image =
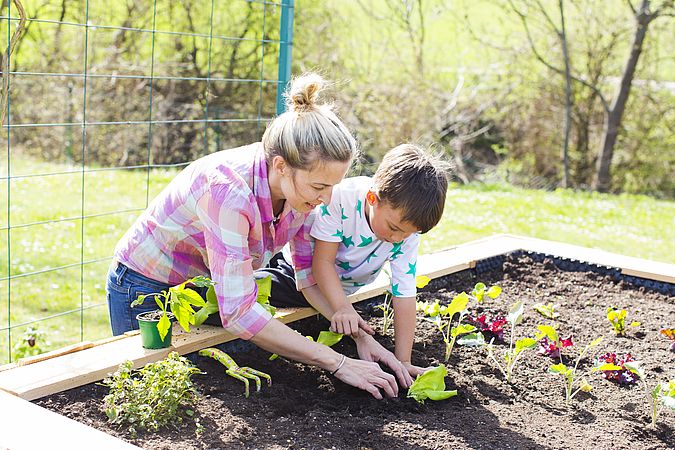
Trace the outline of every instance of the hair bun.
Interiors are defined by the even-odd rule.
[[[306,73],[294,79],[285,93],[286,105],[288,111],[301,112],[309,112],[315,110],[320,91],[324,88],[326,82],[321,76],[315,73]]]

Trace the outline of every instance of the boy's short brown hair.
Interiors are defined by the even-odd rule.
[[[381,201],[385,202],[392,208],[402,210],[402,220],[410,223],[419,229],[421,233],[425,233],[434,227],[442,217],[448,185],[447,174],[449,165],[439,157],[434,155],[415,145],[409,144],[402,144],[387,152],[373,177],[375,190]]]

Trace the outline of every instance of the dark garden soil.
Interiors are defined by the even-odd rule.
[[[233,355],[240,365],[253,367],[272,375],[273,386],[244,399],[242,383],[225,375],[222,366],[212,359],[197,357],[198,366],[207,374],[193,377],[203,396],[195,412],[205,430],[197,437],[195,422],[188,418],[179,429],[165,429],[157,433],[141,433],[133,439],[126,430],[109,427],[100,404],[107,389],[94,384],[41,399],[35,403],[148,449],[276,448],[401,449],[479,448],[540,449],[657,449],[675,448],[675,411],[662,410],[656,430],[650,427],[646,394],[641,386],[622,387],[602,378],[600,374],[591,375],[592,393],[579,393],[566,408],[562,377],[545,373],[553,360],[534,351],[525,354],[510,385],[488,361],[484,350],[456,346],[448,365],[447,388],[459,390],[459,395],[448,400],[420,405],[401,392],[399,398],[380,401],[329,376],[325,371],[284,360],[268,361],[269,353],[257,349]],[[432,281],[419,296],[421,300],[449,302],[457,292],[470,291],[477,281],[502,286],[503,294],[497,299],[484,302],[483,312],[490,316],[507,313],[509,305],[519,299],[527,304],[523,324],[517,327],[517,337],[534,336],[537,324],[558,324],[561,336],[572,335],[576,346],[564,350],[570,357],[591,340],[603,334],[607,337],[581,365],[588,369],[599,354],[611,351],[622,355],[628,352],[643,363],[650,385],[675,378],[675,353],[669,351],[670,344],[658,331],[665,327],[675,327],[675,298],[619,282],[593,272],[570,272],[558,270],[549,259],[540,264],[524,256],[507,258],[502,269],[482,274],[479,279],[469,271]],[[421,366],[443,364],[444,346],[439,332],[431,323],[419,321],[412,361]],[[614,336],[605,317],[608,305],[628,309],[627,322],[638,321],[643,325],[628,330],[626,338]],[[560,317],[553,322],[532,310],[533,303],[552,301],[559,304]],[[304,334],[316,335],[328,325],[323,319],[312,318],[292,325]],[[346,338],[335,347],[349,356],[356,356],[355,346]],[[393,348],[391,336],[377,338],[389,348]],[[373,317],[370,321],[381,331],[381,318]]]

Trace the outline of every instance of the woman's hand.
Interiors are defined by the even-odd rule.
[[[374,331],[363,318],[362,319],[351,304],[347,304],[336,311],[331,318],[331,322],[330,331],[336,332],[356,338],[361,336],[361,330],[371,335],[374,334]]]
[[[401,362],[398,360],[394,354],[386,349],[371,336],[364,333],[358,338],[354,338],[359,356],[359,358],[365,361],[371,361],[380,362],[386,365],[393,371],[401,386],[407,388],[412,384],[412,379],[411,375]]]
[[[335,377],[348,384],[368,392],[378,400],[384,398],[380,389],[384,392],[385,396],[390,398],[398,396],[398,386],[393,375],[384,372],[376,362],[364,361],[350,358],[346,358],[344,364],[334,374]]]
[[[432,369],[432,367],[421,367],[413,365],[411,362],[407,361],[401,361],[401,363],[407,371],[411,377],[415,378],[416,377]]]

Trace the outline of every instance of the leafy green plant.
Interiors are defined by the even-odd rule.
[[[471,293],[478,303],[482,303],[486,294],[491,300],[496,298],[500,295],[502,291],[501,287],[495,285],[488,288],[484,283],[478,282],[474,287]]]
[[[545,317],[551,319],[555,319],[559,317],[559,315],[556,311],[557,305],[550,302],[546,304],[538,303],[533,306],[533,309],[538,312]]]
[[[146,298],[152,297],[162,312],[161,317],[157,325],[162,341],[164,339],[171,325],[168,313],[169,309],[180,325],[186,332],[190,332],[190,325],[200,326],[209,314],[202,313],[198,315],[193,307],[203,308],[208,305],[205,300],[194,290],[186,286],[191,284],[197,287],[208,287],[212,289],[214,282],[208,278],[203,276],[197,276],[159,293],[153,293],[139,296],[136,300],[131,303],[132,307],[143,304]],[[215,297],[215,290],[211,296]]]
[[[577,358],[573,367],[567,367],[563,362],[549,366],[548,373],[563,375],[566,381],[565,386],[565,397],[566,403],[568,406],[572,399],[579,391],[590,392],[593,388],[585,377],[577,374],[579,364],[584,355],[592,348],[597,346],[604,338],[600,337],[594,340],[582,349]],[[595,368],[592,370],[601,370],[603,369]],[[578,386],[576,390],[573,389]]]
[[[503,356],[504,364],[502,365],[495,356],[495,351],[493,343],[494,339],[486,345],[486,349],[489,356],[504,376],[507,382],[511,382],[512,376],[520,356],[527,350],[535,348],[537,344],[536,340],[528,337],[522,338],[514,342],[515,330],[515,326],[522,322],[523,312],[523,303],[520,300],[511,306],[507,319],[511,326],[510,341],[509,350]]]
[[[623,369],[628,370],[634,374],[636,378],[640,380],[647,395],[650,412],[651,422],[652,427],[655,427],[658,419],[658,415],[662,406],[675,410],[675,379],[667,382],[657,383],[651,390],[646,380],[646,374],[639,361],[631,361],[623,362],[622,366],[615,366]]]
[[[450,304],[442,307],[438,301],[431,304],[425,303],[418,304],[418,306],[429,318],[424,319],[435,324],[441,333],[445,344],[445,361],[449,361],[453,348],[458,336],[476,331],[476,327],[466,324],[461,324],[462,320],[466,313],[466,309],[469,301],[469,297],[464,291],[454,297]],[[455,315],[459,316],[454,326],[452,326]]]
[[[150,364],[137,371],[133,371],[133,362],[126,361],[120,365],[117,371],[103,380],[102,384],[109,388],[109,392],[103,399],[105,412],[110,422],[118,425],[127,424],[132,435],[136,434],[138,430],[149,430],[156,431],[161,427],[168,425],[176,425],[183,421],[183,415],[193,416],[194,412],[191,408],[198,402],[199,395],[191,379],[196,374],[203,373],[185,358],[180,356],[175,352],[171,352],[166,359]]]
[[[33,356],[44,353],[43,344],[46,346],[50,343],[45,341],[45,336],[43,332],[39,330],[37,324],[33,325],[29,325],[25,331],[21,339],[13,346],[13,358],[17,360],[26,357]]]
[[[426,399],[437,401],[446,399],[457,395],[457,390],[446,391],[444,378],[447,374],[447,370],[444,365],[440,365],[425,372],[417,377],[408,390],[407,398],[412,398],[422,405]]]
[[[377,306],[376,308],[381,310],[383,314],[383,334],[386,334],[393,321],[394,314],[394,310],[392,304],[393,295],[391,291],[386,291],[384,300],[382,304]],[[416,277],[416,287],[419,289],[423,288],[429,283],[431,279],[429,277],[422,275]]]
[[[627,311],[624,309],[619,310],[613,307],[609,307],[607,311],[607,319],[611,324],[616,335],[619,336],[625,336],[626,330],[625,319],[627,315]],[[635,321],[629,324],[630,327],[638,327],[641,323]]]

